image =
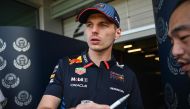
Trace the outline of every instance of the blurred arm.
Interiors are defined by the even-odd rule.
[[[39,104],[37,109],[57,109],[57,108],[59,105],[61,101],[61,99],[57,97],[50,95],[44,95],[41,100]]]

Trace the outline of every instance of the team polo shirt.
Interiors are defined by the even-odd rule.
[[[99,104],[105,104],[110,105],[122,97],[128,94],[130,94],[130,96],[123,103],[119,105],[116,109],[143,109],[140,93],[136,77],[134,73],[127,66],[119,65],[116,60],[112,57],[113,58],[109,61],[103,61],[101,62],[99,67],[92,62],[88,56],[86,52],[85,52],[78,56],[72,57],[68,58],[68,57],[61,59],[51,75],[49,84],[48,85],[44,94],[47,95],[52,95],[62,99],[61,108],[62,109],[66,109],[68,108],[75,107],[82,102],[87,101],[92,101]]]

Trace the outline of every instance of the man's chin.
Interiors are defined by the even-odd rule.
[[[99,52],[103,51],[103,49],[98,47],[94,47],[90,49],[97,52]]]

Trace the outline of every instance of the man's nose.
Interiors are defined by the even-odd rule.
[[[174,41],[172,49],[172,53],[175,58],[177,58],[182,55],[184,54],[184,50],[182,46],[183,46],[182,43],[178,42],[179,41]]]
[[[95,33],[97,33],[99,28],[97,27],[99,26],[95,25],[92,27],[92,32]]]

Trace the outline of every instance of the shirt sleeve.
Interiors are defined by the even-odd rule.
[[[57,97],[61,99],[63,94],[63,90],[64,84],[63,85],[64,81],[64,73],[66,73],[67,66],[66,68],[67,65],[68,67],[66,60],[67,59],[61,59],[63,60],[59,60],[58,64],[56,65],[53,72],[50,77],[50,81],[46,88],[45,93],[44,91],[44,95],[52,95]]]

